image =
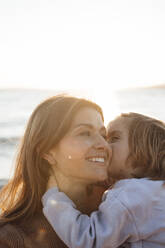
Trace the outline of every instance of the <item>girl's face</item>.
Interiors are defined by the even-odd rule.
[[[106,130],[101,116],[99,112],[92,108],[87,107],[83,107],[78,111],[73,120],[70,128],[66,135],[64,136],[55,148],[50,151],[51,154],[56,162],[54,169],[64,176],[73,180],[77,180],[87,184],[105,180],[107,179],[108,173],[109,160],[111,155],[111,149],[105,139],[106,137]]]
[[[109,144],[112,149],[112,157],[111,162],[109,168],[109,176],[116,179],[120,179],[132,177],[131,176],[132,169],[130,163],[127,158],[128,158],[129,154],[129,148],[128,139],[129,131],[127,127],[128,123],[125,121],[123,117],[120,117],[109,123],[107,128],[108,134],[108,140],[107,140]]]

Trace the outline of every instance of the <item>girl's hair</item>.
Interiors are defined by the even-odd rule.
[[[126,120],[126,122],[129,133],[128,140],[130,153],[128,159],[135,170],[133,176],[138,178],[147,177],[156,180],[165,180],[165,123],[159,120],[143,115],[136,113],[124,113],[120,115]]]
[[[41,103],[33,112],[30,118],[19,148],[16,160],[15,168],[15,172],[13,177],[6,186],[4,186],[0,193],[0,206],[1,212],[0,217],[1,223],[4,223],[29,218],[42,209],[41,200],[42,196],[46,190],[46,188],[50,172],[50,164],[43,158],[43,154],[47,153],[52,148],[62,139],[67,132],[76,113],[83,107],[89,107],[98,111],[101,115],[103,120],[103,114],[101,108],[96,104],[88,100],[78,98],[64,95],[58,95],[50,98]]]

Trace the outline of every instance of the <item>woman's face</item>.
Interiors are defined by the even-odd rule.
[[[118,118],[114,120],[115,121],[110,122],[107,128],[108,134],[107,140],[109,144],[112,149],[112,157],[109,168],[109,176],[116,179],[128,178],[131,177],[132,168],[128,159],[129,153],[129,149],[128,138],[129,132],[127,127],[128,123],[121,117]]]
[[[87,107],[83,107],[78,111],[73,120],[70,128],[65,136],[61,140],[55,148],[50,151],[55,160],[56,164],[54,168],[64,176],[73,180],[77,180],[87,184],[96,182],[106,180],[108,175],[108,168],[111,151],[105,139],[106,135],[106,130],[101,116],[99,112],[92,108]]]

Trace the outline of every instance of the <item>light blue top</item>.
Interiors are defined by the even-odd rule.
[[[154,181],[146,179],[128,179],[124,180],[121,180],[116,183],[113,189],[106,191],[103,197],[103,201],[100,205],[98,211],[93,212],[90,217],[77,210],[75,204],[63,193],[58,191],[56,187],[48,190],[44,195],[42,200],[44,208],[43,209],[44,214],[56,232],[65,243],[68,246],[72,248],[115,248],[126,242],[131,248],[160,248],[165,247],[165,186],[163,186],[163,181]]]

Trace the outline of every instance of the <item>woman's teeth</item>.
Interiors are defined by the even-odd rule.
[[[104,158],[96,157],[94,158],[90,158],[87,160],[93,162],[97,162],[104,163],[105,161],[105,159]]]

